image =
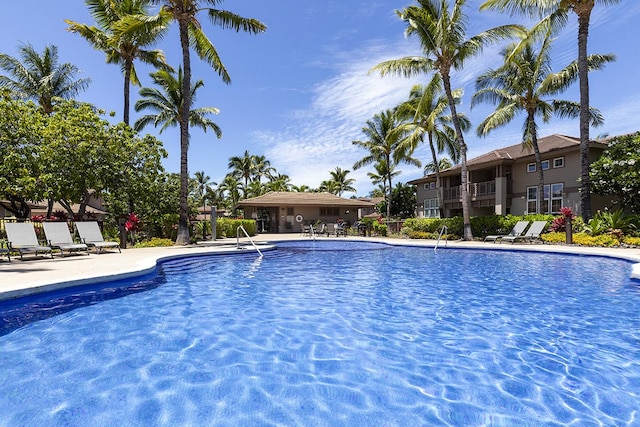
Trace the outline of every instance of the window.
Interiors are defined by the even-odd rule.
[[[564,157],[560,157],[558,158],[554,158],[553,161],[553,168],[560,168],[564,167]]]
[[[528,163],[527,166],[527,172],[530,173],[535,172],[536,170],[536,164],[534,163]]]
[[[548,170],[550,168],[550,164],[549,160],[545,160],[541,161],[541,166],[542,170]]]
[[[424,187],[423,185],[424,190],[428,190],[429,188],[429,183],[424,183]]]
[[[329,208],[320,208],[320,216],[339,216],[339,208],[336,208],[333,207]]]
[[[427,218],[439,218],[440,216],[438,204],[438,199],[436,198],[434,199],[425,199],[424,204],[424,217]]]
[[[288,207],[287,210],[287,214],[288,216],[292,216],[294,213],[294,208],[292,207]]]
[[[559,213],[560,209],[563,205],[563,183],[555,183],[553,184],[544,186],[543,202],[541,208],[541,213]],[[537,186],[533,186],[531,187],[527,187],[527,209],[526,213],[536,213],[537,193]]]
[[[431,182],[430,185],[430,189],[434,189],[436,188],[436,184],[435,182]]]

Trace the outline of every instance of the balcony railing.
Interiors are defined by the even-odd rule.
[[[469,187],[470,197],[472,198],[484,196],[494,196],[496,191],[495,188],[495,181],[485,181],[487,182],[469,183]],[[461,186],[454,186],[456,187],[443,188],[443,198],[446,200],[457,199],[461,199]]]

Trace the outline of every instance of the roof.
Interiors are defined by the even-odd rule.
[[[257,206],[263,206],[300,205],[312,206],[353,207],[367,207],[376,206],[373,203],[356,199],[347,199],[325,192],[321,193],[305,192],[271,192],[260,196],[239,201],[236,207]]]
[[[496,149],[471,159],[466,162],[468,167],[474,169],[493,163],[512,163],[517,160],[526,158],[534,155],[533,147],[524,148],[522,143]],[[541,154],[549,153],[555,151],[570,148],[580,149],[580,139],[578,138],[564,135],[554,134],[538,139],[538,144]],[[408,184],[419,184],[435,177],[435,172],[424,177],[408,182]],[[457,165],[440,172],[447,175],[453,172],[458,173],[461,166]],[[591,141],[592,145],[606,146],[606,141]]]

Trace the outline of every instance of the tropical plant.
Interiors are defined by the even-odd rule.
[[[353,169],[355,170],[370,164],[375,164],[383,161],[387,166],[386,169],[386,184],[387,192],[386,196],[387,206],[387,219],[391,214],[391,203],[392,175],[397,164],[404,163],[420,167],[421,165],[420,161],[412,157],[411,146],[399,144],[404,135],[400,132],[392,132],[399,124],[398,119],[393,110],[387,110],[373,116],[373,119],[367,121],[367,126],[361,130],[367,139],[352,141],[352,144],[358,146],[367,150],[370,153],[360,160],[353,164]]]
[[[534,28],[534,33],[546,34],[550,28],[556,30],[564,26],[568,21],[568,13],[575,12],[578,22],[578,68],[580,99],[580,136],[581,168],[580,191],[582,217],[586,221],[592,216],[591,203],[590,163],[589,152],[590,139],[589,134],[590,113],[589,86],[588,77],[589,67],[587,46],[591,15],[596,4],[607,6],[617,4],[621,0],[487,0],[481,5],[480,10],[491,9],[508,12],[512,15],[523,15],[533,18],[543,18]]]
[[[80,73],[79,69],[70,63],[59,64],[58,46],[50,45],[46,46],[40,55],[31,44],[24,44],[19,49],[22,62],[18,59],[5,54],[0,54],[0,68],[9,74],[5,76],[0,76],[0,87],[6,87],[12,92],[13,96],[23,99],[30,99],[38,103],[45,114],[51,115],[55,98],[71,99],[89,86],[90,82],[89,78],[76,79],[76,75]]]
[[[435,74],[427,86],[417,85],[412,88],[409,99],[398,107],[397,114],[411,121],[402,124],[395,129],[406,135],[400,144],[407,144],[413,150],[427,138],[436,177],[436,184],[440,217],[444,217],[444,202],[441,188],[440,169],[437,155],[446,150],[451,158],[458,161],[460,153],[456,144],[455,131],[451,126],[452,118],[448,113],[449,109],[448,100],[442,89],[442,78],[440,74]],[[460,125],[465,132],[471,127],[470,122],[466,116],[459,114]],[[462,90],[455,90],[452,94],[456,103],[460,102],[462,95]]]
[[[151,123],[155,127],[161,126],[159,134],[169,127],[174,127],[181,124],[183,118],[182,114],[184,102],[182,70],[179,68],[177,75],[172,71],[161,70],[150,74],[154,83],[161,88],[143,88],[139,91],[141,98],[135,104],[135,111],[151,110],[156,113],[142,116],[134,123],[134,128],[139,131]],[[222,137],[222,132],[218,125],[206,116],[219,113],[219,109],[213,107],[204,107],[190,110],[189,121],[190,126],[201,128],[205,132],[210,128],[218,138]],[[195,102],[197,90],[204,86],[203,80],[197,80],[190,90],[190,98]]]
[[[496,110],[483,120],[477,128],[478,136],[485,137],[492,131],[510,123],[520,111],[525,115],[522,141],[524,148],[533,148],[538,176],[536,213],[543,213],[542,202],[544,191],[544,178],[540,148],[538,144],[538,124],[535,117],[540,116],[543,123],[547,123],[554,114],[560,117],[578,118],[580,111],[580,104],[572,101],[550,98],[566,90],[578,77],[577,63],[573,62],[555,74],[551,70],[551,36],[548,32],[537,52],[531,42],[516,50],[519,44],[513,43],[502,50],[504,64],[498,68],[489,70],[477,78],[476,83],[477,92],[472,97],[472,107],[482,102],[489,102],[496,105]],[[588,58],[591,68],[598,69],[613,59],[610,55],[592,55]],[[594,127],[600,125],[605,121],[599,111],[591,108],[591,122]]]
[[[470,221],[470,198],[467,173],[467,146],[464,140],[462,124],[456,108],[456,103],[451,86],[451,69],[462,69],[465,62],[482,51],[487,44],[524,32],[522,27],[514,25],[502,26],[487,30],[469,39],[465,39],[467,16],[462,12],[467,0],[454,0],[452,8],[447,0],[417,0],[418,4],[395,12],[406,25],[405,33],[408,37],[416,36],[419,40],[424,56],[410,56],[395,60],[385,61],[372,68],[384,75],[392,73],[409,77],[434,71],[441,75],[445,93],[449,103],[449,107],[456,135],[456,144],[460,152],[461,166],[461,188],[464,236],[465,241],[473,239]]]
[[[120,26],[123,19],[129,16],[148,16],[147,10],[150,0],[121,0],[117,1],[105,0],[84,0],[90,13],[96,22],[96,26],[82,24],[69,20],[64,20],[69,26],[67,30],[78,34],[89,42],[91,46],[106,53],[106,63],[120,65],[124,76],[124,96],[123,119],[124,123],[129,124],[130,108],[130,84],[140,86],[140,82],[137,76],[134,61],[139,60],[156,68],[170,70],[166,63],[164,53],[160,50],[146,50],[155,43],[163,36],[167,29],[168,20],[162,21],[151,21],[146,25],[139,27],[133,32],[122,32]]]
[[[162,5],[160,11],[155,17],[131,17],[121,22],[121,31],[125,33],[134,32],[139,28],[148,24],[153,21],[163,22],[167,19],[177,22],[178,28],[178,33],[182,54],[182,67],[184,71],[184,77],[182,81],[183,106],[181,110],[180,133],[181,158],[180,165],[181,184],[180,197],[180,219],[176,244],[186,244],[190,243],[188,221],[188,156],[190,111],[192,104],[190,89],[191,85],[191,48],[203,60],[213,68],[222,79],[224,83],[230,83],[231,79],[221,59],[215,46],[203,31],[201,23],[197,16],[200,12],[206,12],[211,23],[224,29],[240,30],[254,34],[264,32],[267,26],[255,19],[242,17],[229,11],[215,8],[223,0],[153,0],[153,3]]]
[[[342,193],[346,191],[349,192],[355,192],[356,190],[352,185],[356,180],[352,178],[347,178],[347,175],[351,172],[348,170],[344,170],[339,167],[336,167],[335,170],[329,172],[331,176],[331,180],[335,182],[338,196],[342,196]]]
[[[252,179],[254,175],[255,167],[254,161],[256,156],[251,155],[246,149],[243,156],[234,156],[230,158],[228,164],[228,168],[232,169],[231,174],[238,178],[242,178],[244,181],[244,186],[248,187],[249,183]]]
[[[207,199],[206,197],[211,184],[210,180],[210,176],[206,175],[204,171],[196,171],[194,175],[196,184],[196,191],[201,201],[203,207],[203,211],[206,207],[206,203]]]

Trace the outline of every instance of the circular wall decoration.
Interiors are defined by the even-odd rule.
[[[304,218],[303,217],[302,215],[298,214],[295,218],[298,223],[302,222]]]

